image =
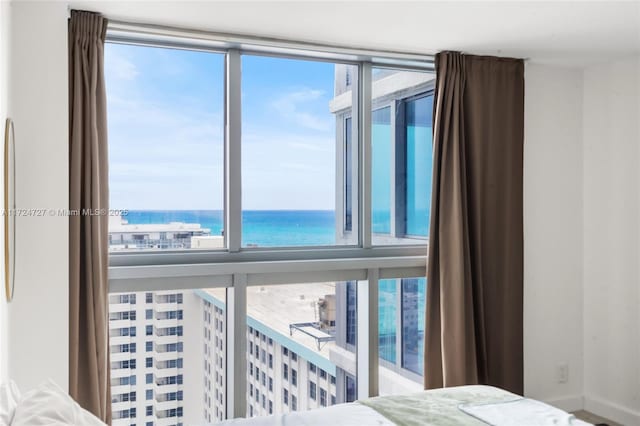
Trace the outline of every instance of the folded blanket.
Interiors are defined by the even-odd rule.
[[[459,409],[468,414],[492,426],[571,426],[579,424],[574,415],[565,412],[542,402],[526,398],[517,398],[512,400],[490,403],[471,403],[459,405]]]

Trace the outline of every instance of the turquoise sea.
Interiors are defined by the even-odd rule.
[[[266,247],[335,245],[336,241],[335,225],[336,221],[335,212],[330,210],[256,210],[242,212],[242,222],[243,246],[255,245]],[[220,235],[223,231],[223,212],[219,210],[131,210],[124,218],[131,224],[164,224],[172,222],[196,223],[210,230],[211,235]],[[373,218],[373,231],[377,233],[388,233],[390,228],[390,215],[388,211],[374,211]],[[424,229],[418,230],[419,234],[426,235],[429,211],[422,211],[420,215],[420,222],[424,223]]]
[[[243,211],[242,219],[243,246],[251,245],[266,246],[288,246],[331,245],[335,244],[335,212],[322,210],[292,211],[277,210],[269,211]],[[223,231],[223,212],[219,210],[157,210],[155,211],[129,211],[128,216],[122,217],[132,224],[160,224],[172,222],[197,223],[203,227],[209,229],[212,235],[220,235]]]

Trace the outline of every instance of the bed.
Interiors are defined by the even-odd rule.
[[[231,420],[221,423],[226,426],[363,426],[488,426],[585,426],[589,424],[577,419],[573,415],[538,401],[522,397],[500,389],[488,386],[475,385],[431,390],[407,395],[378,397],[347,404],[341,404],[326,408],[273,416]]]

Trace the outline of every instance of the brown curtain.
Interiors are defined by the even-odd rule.
[[[69,168],[70,209],[80,211],[81,215],[70,215],[70,239],[69,243],[70,265],[69,314],[69,384],[70,394],[85,408],[107,423],[111,423],[110,378],[108,340],[108,282],[107,278],[108,246],[108,216],[105,212],[108,207],[108,177],[106,100],[103,65],[104,44],[107,20],[98,14],[78,11],[72,11],[69,23],[69,107],[70,133]]]
[[[454,52],[443,52],[436,56],[436,83],[434,99],[434,168],[427,285],[427,312],[425,336],[425,388],[474,384],[488,384],[522,394],[523,390],[523,145],[524,111],[524,65],[522,60],[465,55]]]

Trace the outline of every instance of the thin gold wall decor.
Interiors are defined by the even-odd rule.
[[[5,123],[4,146],[4,208],[3,212],[4,220],[4,246],[5,288],[6,300],[9,302],[13,299],[15,287],[15,244],[16,240],[15,189],[15,133],[13,121],[8,117]]]

